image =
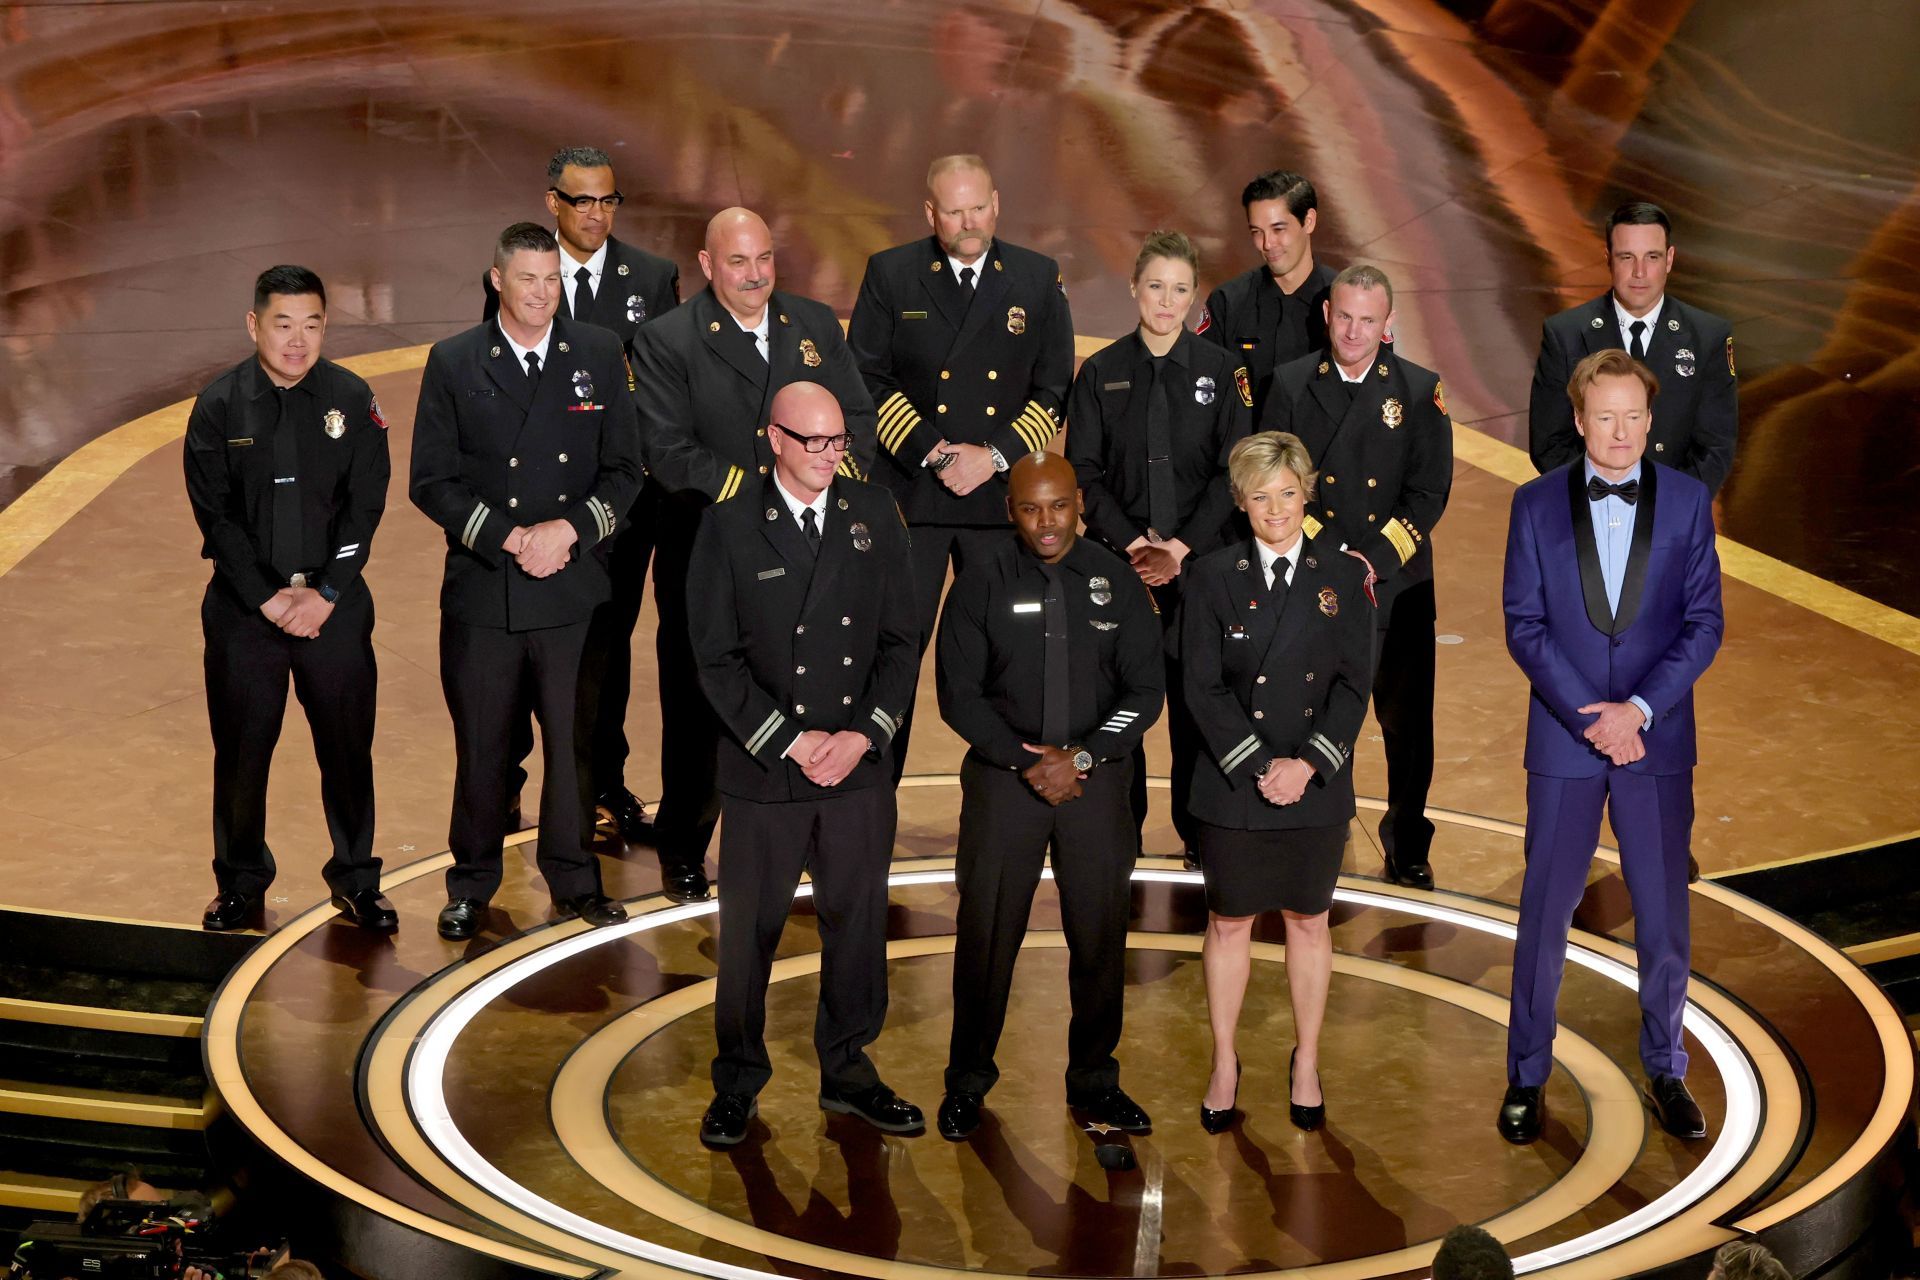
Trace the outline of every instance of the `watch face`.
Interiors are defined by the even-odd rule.
[[[1094,761],[1089,752],[1082,750],[1076,754],[1072,761],[1076,770],[1085,771],[1091,768]]]

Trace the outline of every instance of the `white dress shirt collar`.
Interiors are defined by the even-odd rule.
[[[1304,537],[1297,537],[1289,550],[1284,553],[1275,553],[1265,543],[1255,538],[1255,546],[1267,584],[1271,588],[1275,581],[1275,566],[1278,561],[1283,559],[1289,562],[1288,581],[1297,573],[1298,563],[1304,542]]]
[[[574,256],[565,242],[556,236],[560,248],[562,282],[571,290],[577,282],[575,273],[584,265],[588,270],[593,281],[597,297],[599,280],[603,273],[608,255],[609,240],[604,242],[588,259],[580,260]]]
[[[803,510],[811,509],[816,513],[816,528],[824,532],[826,506],[831,487],[822,489],[812,502],[805,502],[790,493],[781,483],[777,471],[773,476],[775,487],[794,520],[804,530]],[[799,442],[790,438],[783,443],[783,447],[800,447]]]
[[[551,319],[537,343],[532,347],[523,346],[513,339],[507,332],[504,325],[500,326],[500,331],[511,349],[522,371],[526,371],[526,355],[530,350],[538,355],[541,368],[544,372],[548,362],[547,357],[552,334],[552,324]]]
[[[1645,316],[1635,317],[1627,312],[1616,295],[1609,293],[1623,347],[1630,351],[1632,346],[1631,325],[1637,321],[1644,323],[1643,342],[1645,349],[1650,352],[1654,334],[1664,307],[1664,293],[1655,303]]]

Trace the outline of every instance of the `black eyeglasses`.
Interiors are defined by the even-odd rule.
[[[561,201],[570,205],[579,212],[587,212],[597,203],[607,210],[617,209],[623,202],[625,197],[617,191],[607,196],[575,195],[564,192],[555,186],[548,189]]]
[[[836,435],[816,436],[805,435],[788,428],[783,424],[773,423],[776,428],[792,439],[800,442],[806,453],[819,454],[830,448],[844,452],[850,450],[854,441],[853,433],[845,433]]]

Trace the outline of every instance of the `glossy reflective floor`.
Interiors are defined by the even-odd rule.
[[[330,281],[336,355],[431,341],[478,318],[473,281],[500,226],[537,213],[545,158],[560,144],[592,141],[614,153],[626,192],[618,234],[677,259],[691,282],[700,227],[716,207],[746,202],[773,222],[786,285],[849,309],[866,254],[921,232],[919,176],[931,154],[972,149],[990,157],[1004,198],[1004,234],[1062,260],[1080,333],[1112,336],[1130,325],[1124,278],[1145,229],[1176,225],[1197,237],[1211,282],[1251,264],[1235,196],[1251,172],[1282,163],[1313,175],[1322,193],[1320,257],[1380,262],[1399,284],[1402,349],[1444,373],[1457,417],[1500,439],[1519,440],[1541,318],[1605,287],[1595,221],[1624,196],[1656,199],[1677,218],[1676,293],[1733,319],[1743,377],[1741,454],[1720,508],[1724,532],[1898,608],[1920,613],[1920,579],[1904,570],[1920,507],[1911,501],[1920,397],[1920,207],[1914,134],[1920,33],[1904,0],[1795,0],[1599,0],[1563,7],[1518,0],[1289,0],[1250,4],[1096,0],[951,4],[709,5],[603,0],[530,9],[489,0],[400,3],[24,3],[0,5],[0,504],[85,441],[195,390],[235,357],[249,281],[269,262],[304,261]]]

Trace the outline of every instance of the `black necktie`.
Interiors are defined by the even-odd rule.
[[[1587,488],[1590,501],[1599,502],[1609,495],[1616,496],[1629,505],[1636,505],[1640,488],[1637,478],[1617,484],[1609,484],[1596,477],[1590,477]]]
[[[1040,741],[1045,745],[1064,746],[1071,731],[1070,664],[1068,621],[1060,570],[1056,565],[1042,564],[1041,569],[1047,580],[1044,608],[1045,644],[1043,678],[1043,715]]]
[[[1272,570],[1273,579],[1268,591],[1272,605],[1276,610],[1284,605],[1290,584],[1291,561],[1283,555],[1273,563]]]
[[[974,293],[974,283],[976,275],[975,269],[971,266],[962,268],[959,274],[959,281],[965,298],[971,299]]]
[[[1644,361],[1646,356],[1646,349],[1643,337],[1644,332],[1647,327],[1645,321],[1635,320],[1628,326],[1631,337],[1630,344],[1630,353],[1634,359]]]
[[[537,385],[541,375],[540,358],[537,352],[528,351],[525,356],[527,368],[527,374],[530,384]]]
[[[1171,419],[1163,358],[1149,361],[1148,395],[1146,422],[1148,501],[1148,520],[1151,531],[1163,540],[1172,537],[1176,530],[1178,517],[1174,467],[1171,457],[1172,443]]]
[[[575,274],[576,287],[573,297],[572,319],[585,319],[593,304],[594,296],[592,289],[591,274],[587,267],[581,266]]]
[[[803,509],[802,516],[803,529],[811,552],[817,557],[821,543],[821,533],[816,520],[815,510],[810,506]]]
[[[273,490],[271,564],[283,582],[311,566],[306,556],[298,479],[299,463],[296,427],[288,410],[288,390],[276,387],[274,393],[276,421],[273,432],[274,486]]]

